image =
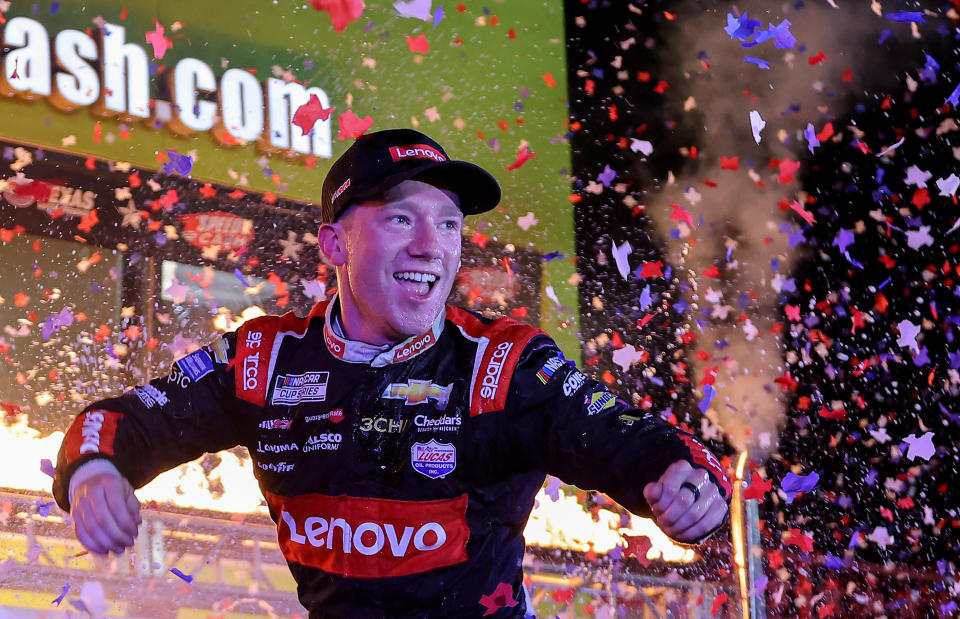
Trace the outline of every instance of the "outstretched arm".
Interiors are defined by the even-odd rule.
[[[527,345],[512,376],[506,416],[508,427],[507,432],[526,467],[549,473],[582,488],[603,491],[635,514],[653,516],[663,530],[675,540],[688,543],[701,541],[722,525],[726,518],[732,490],[725,471],[717,458],[692,435],[666,423],[651,413],[635,409],[597,382],[589,379],[564,358],[550,338],[541,335]]]

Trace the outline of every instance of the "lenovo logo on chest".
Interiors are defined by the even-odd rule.
[[[373,578],[414,574],[465,561],[469,531],[466,521],[467,494],[451,499],[427,501],[408,501],[315,494],[286,497],[265,493],[272,510],[280,515],[278,538],[281,549],[287,559],[297,563],[348,577]]]

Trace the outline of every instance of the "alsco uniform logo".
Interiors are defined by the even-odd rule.
[[[427,403],[430,399],[435,402],[438,409],[443,410],[447,405],[452,388],[452,383],[444,387],[435,384],[428,380],[419,380],[409,379],[406,384],[392,383],[387,386],[381,397],[388,399],[403,399],[407,405],[417,405]]]

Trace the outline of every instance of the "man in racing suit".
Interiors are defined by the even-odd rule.
[[[700,541],[723,523],[732,491],[719,461],[695,438],[626,403],[580,372],[544,332],[507,318],[489,320],[445,303],[458,267],[462,216],[490,209],[499,201],[499,185],[479,167],[450,160],[436,142],[412,130],[387,130],[361,137],[332,167],[323,187],[324,224],[318,236],[322,253],[338,269],[339,293],[301,318],[292,314],[258,317],[176,362],[168,376],[85,408],[67,431],[59,456],[53,492],[60,507],[71,511],[79,540],[95,553],[120,552],[134,542],[140,510],[133,491],[164,471],[206,453],[246,445],[301,600],[312,617],[482,616],[521,617],[530,612],[522,584],[523,530],[546,472],[583,488],[602,490],[634,513],[653,516],[667,533],[682,543]],[[511,594],[490,601],[506,588]]]

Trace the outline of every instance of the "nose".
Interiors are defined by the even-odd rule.
[[[443,253],[438,233],[433,223],[420,220],[414,227],[413,234],[407,247],[407,251],[412,257],[416,257],[430,259],[442,259]]]

